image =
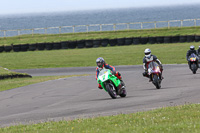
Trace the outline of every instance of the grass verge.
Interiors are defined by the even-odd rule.
[[[22,78],[8,79],[0,80],[0,91],[3,91],[15,88],[24,86],[32,84],[46,81],[51,80],[59,79],[60,78],[64,78],[76,76],[88,76],[86,75],[69,75],[67,76],[37,76],[30,78]]]
[[[115,116],[111,116],[99,117],[88,119],[81,119],[64,121],[56,122],[49,122],[30,125],[23,125],[0,128],[0,132],[8,132],[19,133],[23,132],[32,133],[38,132],[45,133],[51,132],[52,133],[59,133],[57,132],[67,133],[71,132],[76,133],[85,132],[90,133],[88,132],[97,133],[108,133],[106,132],[115,133],[158,133],[162,132],[167,133],[186,133],[191,132],[196,133],[200,131],[200,104],[192,104],[190,105],[186,105],[174,107],[167,107],[145,112],[141,112],[129,114],[122,114]]]
[[[15,78],[22,77],[20,78],[25,77],[31,77],[31,75],[26,74],[28,73],[23,73],[13,72],[9,70],[6,68],[0,67],[0,79],[13,78]]]
[[[186,58],[186,53],[191,44],[198,48],[199,43],[192,43],[160,44],[133,45],[127,46],[120,46],[104,47],[94,48],[86,49],[88,48],[80,49],[55,50],[47,51],[21,52],[17,53],[15,52],[5,53],[1,53],[0,61],[2,66],[11,69],[21,69],[42,68],[46,68],[69,67],[79,67],[96,66],[96,62],[97,57],[103,57],[108,64],[115,65],[138,65],[142,64],[143,59],[144,55],[144,49],[149,47],[152,51],[152,54],[154,54],[160,59],[163,64],[178,64],[187,63]]]
[[[167,28],[150,29],[138,30],[129,30],[111,31],[93,32],[85,33],[87,32],[81,33],[77,33],[57,34],[34,34],[34,36],[30,35],[22,35],[13,37],[1,38],[0,39],[0,46],[2,45],[21,44],[29,44],[47,42],[51,42],[70,41],[77,40],[96,39],[103,39],[105,38],[110,39],[117,38],[132,37],[136,37],[161,36],[165,36],[184,35],[192,35],[197,34],[195,35],[200,35],[200,27],[196,26],[198,27],[181,27],[183,28],[177,27],[173,27],[169,29]]]

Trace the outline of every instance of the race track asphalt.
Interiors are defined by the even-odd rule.
[[[27,124],[47,121],[56,120],[68,120],[78,118],[96,117],[97,116],[114,115],[122,113],[128,113],[151,110],[157,108],[169,106],[173,106],[200,102],[200,74],[199,69],[195,75],[191,72],[186,64],[181,64],[179,65],[164,65],[164,70],[163,74],[164,78],[161,89],[156,89],[154,85],[146,78],[142,76],[143,69],[142,66],[116,66],[117,71],[121,73],[127,89],[127,97],[123,98],[112,99],[105,91],[97,88],[97,83],[95,77],[95,67],[77,68],[57,68],[22,70],[13,70],[20,72],[25,72],[33,76],[62,75],[87,74],[93,74],[88,76],[73,77],[48,81],[31,85],[0,92],[0,126],[8,126],[18,124]]]

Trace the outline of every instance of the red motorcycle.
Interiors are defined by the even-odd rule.
[[[153,61],[149,63],[148,66],[148,75],[153,84],[155,85],[157,89],[160,89],[161,88],[162,74],[160,68],[160,66],[155,62]]]

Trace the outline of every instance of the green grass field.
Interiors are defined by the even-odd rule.
[[[150,45],[152,44],[142,45],[119,46],[109,47],[105,47],[85,49],[77,49],[57,50],[47,51],[21,52],[17,53],[13,52],[7,53],[1,53],[1,59],[0,57],[1,66],[5,67],[9,69],[21,69],[42,68],[46,68],[69,67],[79,67],[96,66],[96,62],[97,57],[103,57],[108,64],[115,65],[138,65],[142,64],[142,60],[144,56],[144,52],[145,48],[149,48],[152,50],[152,54],[154,54],[160,59],[163,64],[178,64],[187,63],[186,58],[186,53],[191,44],[198,48],[199,43],[178,43],[176,44],[158,44]]]
[[[191,104],[193,105],[188,105],[173,107],[169,107],[157,109],[151,111],[134,113],[128,114],[122,114],[114,116],[96,117],[97,118],[80,119],[64,121],[56,122],[49,122],[37,124],[29,125],[23,125],[0,128],[0,132],[5,133],[20,133],[24,132],[25,133],[47,133],[51,132],[52,133],[187,133],[191,132],[192,133],[196,133],[200,132],[200,104]]]

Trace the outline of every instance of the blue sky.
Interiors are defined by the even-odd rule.
[[[0,0],[0,15],[11,14],[32,13],[49,12],[71,11],[84,10],[105,9],[116,8],[141,7],[147,7],[162,6],[179,5],[196,4],[200,4],[200,0]]]

